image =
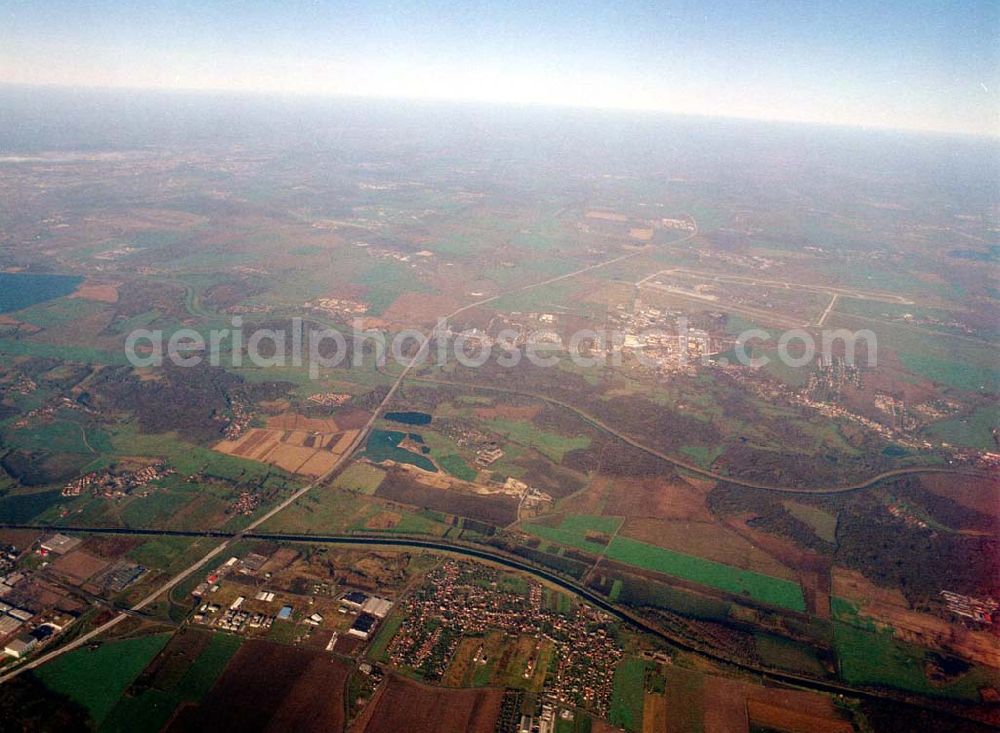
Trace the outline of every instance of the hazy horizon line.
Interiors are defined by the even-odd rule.
[[[0,80],[0,89],[11,88],[26,90],[54,90],[70,92],[138,92],[156,94],[177,94],[243,97],[281,97],[308,100],[396,101],[400,102],[514,109],[533,109],[559,111],[626,113],[654,116],[790,126],[833,128],[858,132],[892,132],[910,135],[928,135],[1000,142],[1000,124],[993,133],[932,127],[902,127],[888,124],[798,119],[792,118],[718,114],[651,107],[638,107],[578,104],[524,100],[496,100],[483,98],[384,94],[375,93],[365,94],[350,92],[201,87],[116,85],[7,82]]]

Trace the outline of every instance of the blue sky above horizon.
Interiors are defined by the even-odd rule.
[[[124,87],[336,94],[657,110],[679,113],[999,135],[1000,123],[1000,2],[858,1],[802,5],[782,2],[635,2],[403,2],[158,2],[134,3],[0,0],[0,82],[88,87]]]

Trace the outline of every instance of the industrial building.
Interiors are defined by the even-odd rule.
[[[57,533],[41,541],[40,547],[43,551],[50,552],[58,555],[62,555],[74,549],[81,544],[81,540],[77,538],[67,536],[60,533]]]
[[[348,631],[348,634],[366,640],[369,638],[378,621],[377,617],[364,613],[360,613]]]
[[[37,645],[37,639],[30,636],[20,636],[6,643],[4,653],[13,658],[18,659],[22,658],[29,653]]]

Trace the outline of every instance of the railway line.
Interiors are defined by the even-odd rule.
[[[571,579],[491,547],[442,540],[400,536],[393,537],[349,534],[330,534],[280,533],[248,531],[229,533],[214,530],[190,531],[0,523],[0,528],[137,536],[158,536],[225,539],[224,543],[206,557],[213,557],[230,542],[240,538],[285,543],[301,543],[363,547],[382,547],[405,550],[421,550],[454,555],[492,564],[527,575],[556,587],[600,609],[639,632],[650,635],[677,649],[694,653],[735,670],[753,675],[764,684],[779,685],[823,693],[882,701],[888,700],[963,719],[961,704],[913,696],[896,690],[851,686],[838,682],[770,668],[730,656],[717,648],[703,646],[668,630],[630,609],[617,604]],[[107,624],[52,652],[64,653],[90,642],[97,635],[128,617],[124,610]],[[0,677],[1,683],[52,658],[44,655]],[[157,597],[161,591],[154,591],[147,599]]]

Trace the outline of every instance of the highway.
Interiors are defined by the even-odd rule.
[[[862,689],[784,672],[777,672],[726,657],[719,649],[703,649],[682,638],[674,636],[631,611],[612,604],[602,596],[565,578],[489,549],[433,540],[345,535],[318,536],[256,532],[258,528],[342,469],[370,433],[375,423],[413,370],[422,363],[430,344],[432,332],[421,334],[420,346],[394,381],[366,424],[329,471],[295,492],[237,533],[208,532],[172,532],[159,530],[56,527],[0,524],[1,527],[155,536],[216,537],[222,541],[204,556],[155,589],[127,611],[122,611],[108,621],[74,640],[22,664],[0,676],[0,685],[27,670],[36,668],[67,652],[85,645],[151,604],[158,598],[202,568],[238,540],[245,538],[275,541],[355,545],[371,545],[448,552],[500,564],[556,585],[644,632],[682,648],[759,675],[764,679],[823,692],[881,699],[892,699],[949,713],[954,711],[929,701],[890,691]],[[952,469],[916,468],[888,471],[856,484],[828,489],[800,489],[739,480],[717,474],[680,459],[661,453],[611,428],[599,420],[561,401],[531,393],[454,383],[465,388],[491,390],[534,397],[570,410],[591,424],[635,447],[676,466],[700,475],[752,488],[789,493],[838,493],[866,488],[886,478],[917,473],[958,473]],[[508,295],[555,283],[638,256],[648,250],[640,249],[574,271],[506,291],[465,305],[444,316],[445,320]],[[697,222],[691,217],[695,229],[677,242],[683,242],[698,235]]]
[[[958,715],[955,705],[926,699],[890,689],[854,687],[837,682],[768,668],[727,655],[724,650],[697,644],[658,625],[628,608],[613,603],[603,596],[568,578],[492,547],[433,539],[342,534],[320,535],[294,533],[244,532],[229,534],[217,531],[202,532],[119,528],[82,527],[28,524],[0,524],[0,528],[139,536],[206,537],[227,539],[209,555],[214,556],[230,542],[243,538],[273,542],[386,547],[405,550],[424,550],[461,556],[498,565],[533,577],[558,588],[604,611],[642,633],[648,634],[676,648],[695,653],[719,663],[756,675],[764,683],[773,683],[825,693],[877,700],[890,700],[951,715]],[[111,621],[52,653],[63,652],[86,644],[105,629],[110,628],[128,616],[123,613]],[[40,658],[0,678],[1,683],[48,660]],[[143,606],[159,595],[161,591],[156,591],[143,601]]]
[[[251,536],[253,531],[305,495],[312,489],[328,480],[348,462],[352,455],[368,436],[376,422],[411,371],[420,364],[428,349],[432,332],[421,333],[420,346],[393,383],[365,425],[329,471],[295,492],[248,525],[242,532],[229,537],[203,557],[154,590],[129,610],[137,613],[195,572],[243,536]],[[508,290],[464,305],[443,317],[448,320],[473,308],[495,301],[504,296],[529,290],[558,282],[635,257],[649,250],[643,248],[557,276]],[[75,640],[18,666],[0,676],[0,685],[29,669],[35,668],[67,652],[80,647],[114,627],[128,617],[128,611],[123,611],[107,622]],[[198,307],[193,289],[181,282],[185,289],[188,309],[206,317],[212,317]],[[690,216],[694,229],[675,243],[679,243],[697,236],[699,226]],[[210,534],[206,536],[225,536]]]
[[[973,469],[940,466],[906,467],[885,471],[858,482],[833,487],[793,487],[752,481],[717,473],[686,460],[652,448],[613,428],[597,418],[563,401],[534,392],[423,377],[410,377],[415,381],[442,384],[475,391],[496,392],[537,399],[574,413],[588,423],[638,449],[675,466],[703,477],[752,489],[791,494],[827,494],[846,493],[869,488],[886,479],[909,475],[948,474],[970,476],[980,478],[992,478],[990,473]]]

